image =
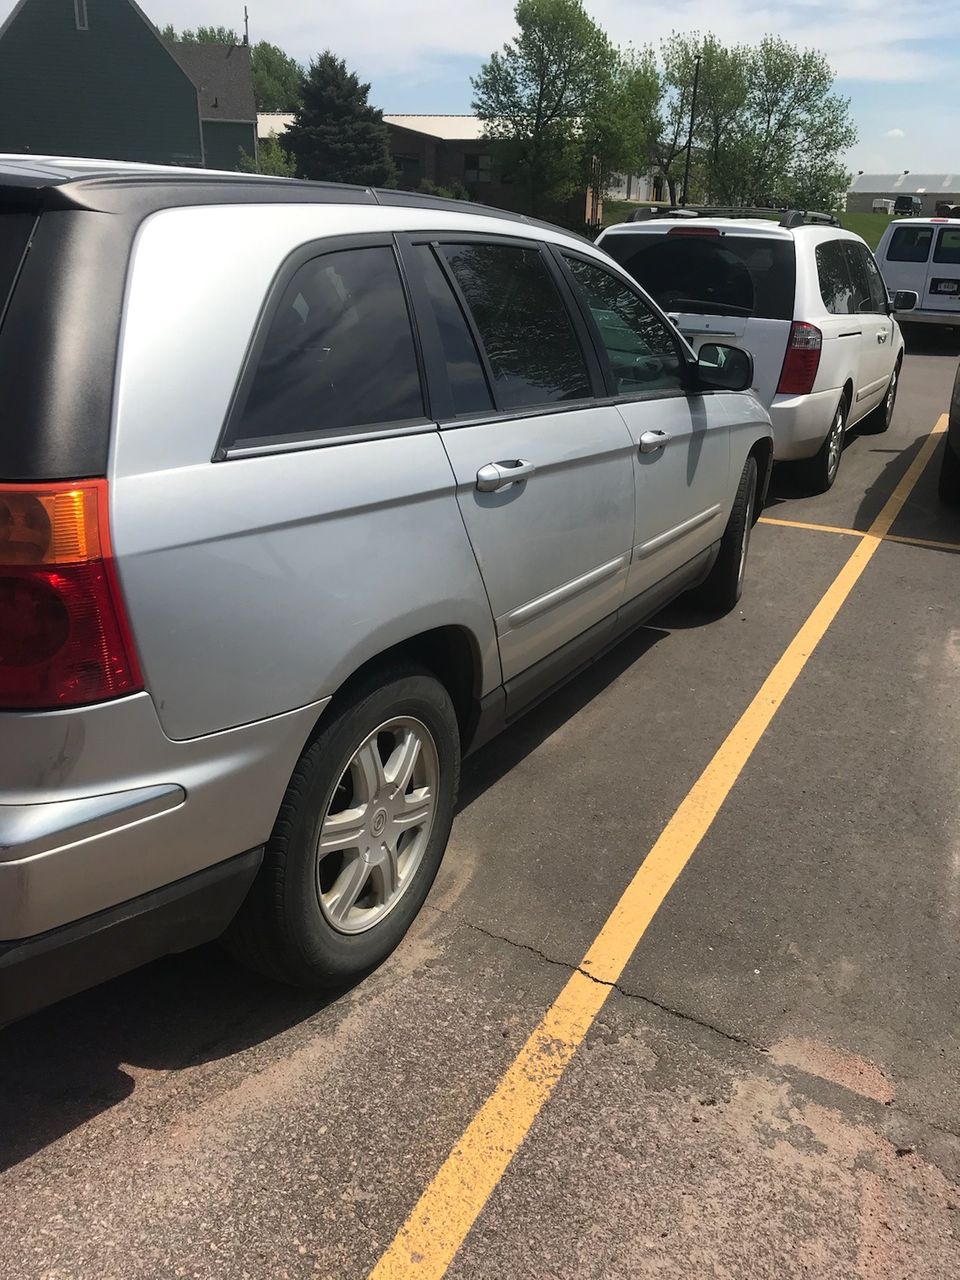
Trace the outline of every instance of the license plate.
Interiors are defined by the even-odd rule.
[[[944,294],[955,295],[960,293],[960,281],[956,280],[947,280],[941,279],[933,281],[931,291],[940,294]]]

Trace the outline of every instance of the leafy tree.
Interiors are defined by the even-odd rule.
[[[348,71],[344,62],[328,50],[313,58],[303,83],[303,97],[294,122],[284,136],[284,146],[295,158],[299,177],[365,185],[381,186],[394,180],[394,169],[389,150],[387,129],[382,120],[382,112],[368,104],[369,85],[361,83],[356,75]]]
[[[238,46],[242,44],[242,39],[234,29],[223,26],[200,26],[194,29],[185,29],[177,36],[172,25],[168,24],[161,32],[164,39],[173,39],[185,43],[197,44],[202,43],[218,43],[230,46]]]
[[[639,53],[631,51],[613,58],[602,93],[598,94],[592,118],[584,119],[581,132],[582,160],[588,165],[587,178],[605,192],[615,174],[640,172],[648,167],[656,138],[655,119],[662,86],[653,51],[646,48]]]
[[[582,178],[584,166],[584,141],[607,129],[596,123],[608,96],[618,56],[602,30],[589,18],[580,0],[519,0],[514,11],[519,34],[499,52],[495,52],[471,82],[474,90],[473,109],[485,123],[487,135],[494,141],[499,168],[526,186],[529,210],[537,214],[547,202],[568,197]]]
[[[801,49],[780,38],[767,35],[758,46],[723,46],[714,35],[673,34],[662,46],[664,92],[660,108],[655,163],[666,178],[672,201],[677,197],[690,121],[695,60],[701,59],[692,152],[691,188],[710,203],[835,208],[846,181],[840,157],[857,140],[847,100],[833,93],[833,74],[823,53]]]
[[[277,46],[265,41],[260,41],[252,47],[251,58],[257,111],[295,112],[301,104],[302,84],[304,73],[299,63]]]
[[[296,160],[284,149],[275,132],[267,137],[259,140],[256,157],[250,155],[241,148],[240,171],[282,177],[294,177],[296,172]]]

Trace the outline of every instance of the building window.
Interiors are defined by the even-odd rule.
[[[76,28],[81,31],[88,31],[87,0],[74,0]]]
[[[399,185],[403,188],[412,189],[416,188],[421,179],[421,164],[419,156],[411,154],[394,153],[392,157],[397,171]]]
[[[464,179],[466,183],[482,183],[491,181],[491,158],[490,154],[468,153],[464,157]]]

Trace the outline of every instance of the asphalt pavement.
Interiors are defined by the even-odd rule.
[[[741,608],[714,622],[679,602],[467,763],[452,843],[428,905],[396,955],[362,985],[324,1005],[244,973],[213,947],[150,966],[0,1031],[0,1277],[117,1280],[163,1277],[364,1277],[381,1261],[378,1275],[443,1275],[439,1241],[452,1238],[451,1278],[564,1278],[935,1280],[960,1276],[960,589],[960,515],[936,499],[940,442],[883,540],[861,540],[884,510],[948,404],[958,346],[936,335],[911,341],[893,427],[883,435],[852,435],[831,494],[803,497],[789,473],[776,474],[766,517],[755,529]],[[424,1195],[509,1074],[534,1028],[563,993],[627,885],[810,616],[862,542],[872,555],[794,677],[619,976],[542,1087],[512,1160],[494,1138],[481,1141],[457,1202],[437,1209]],[[428,1209],[401,1266],[394,1238],[418,1203]]]

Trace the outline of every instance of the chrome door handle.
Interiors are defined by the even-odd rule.
[[[886,343],[888,339],[888,335],[886,331],[880,331],[877,335],[877,339],[878,343],[882,344]]]
[[[533,475],[536,469],[534,463],[519,459],[514,461],[489,463],[479,468],[476,477],[476,489],[481,492],[497,492]]]
[[[641,434],[639,442],[639,451],[643,454],[652,453],[663,448],[669,438],[668,434],[660,430],[650,430]]]

